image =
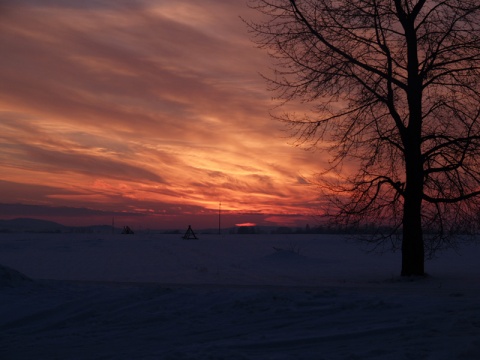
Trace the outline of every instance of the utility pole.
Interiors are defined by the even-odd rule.
[[[219,204],[219,211],[218,226],[218,233],[220,236],[221,232],[221,201]]]

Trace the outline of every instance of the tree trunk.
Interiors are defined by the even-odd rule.
[[[424,276],[424,245],[422,225],[422,213],[421,208],[422,204],[424,180],[423,159],[421,148],[422,128],[422,80],[419,74],[418,48],[417,37],[414,23],[415,18],[404,13],[398,0],[396,3],[400,13],[400,19],[404,27],[407,44],[408,62],[407,68],[408,74],[407,92],[409,112],[409,123],[403,134],[403,140],[405,155],[406,182],[404,198],[402,254],[402,276]]]
[[[421,220],[421,197],[410,196],[405,196],[403,223],[402,257],[402,265],[401,276],[420,276],[424,275],[424,244]]]
[[[424,174],[421,147],[421,117],[416,109],[420,108],[420,105],[412,106],[410,118],[410,126],[406,133],[405,142],[405,159],[406,181],[404,196],[403,221],[402,258],[402,276],[420,276],[424,275],[424,245],[422,223],[422,204],[424,180]]]

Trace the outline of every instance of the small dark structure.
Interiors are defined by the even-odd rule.
[[[122,229],[122,234],[134,234],[134,231],[128,226],[124,226],[123,231]]]
[[[183,237],[182,238],[186,240],[191,239],[198,239],[190,225],[189,225],[187,230]]]

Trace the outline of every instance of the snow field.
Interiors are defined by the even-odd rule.
[[[222,236],[204,235],[198,240],[182,240],[176,235],[126,235],[2,234],[0,238],[0,310],[0,359],[352,359],[480,359],[480,269],[476,265],[480,249],[474,245],[464,246],[460,253],[448,252],[427,263],[428,278],[407,280],[398,277],[400,257],[398,253],[370,254],[361,251],[358,244],[339,236],[305,235]]]

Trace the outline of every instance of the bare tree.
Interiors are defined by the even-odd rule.
[[[249,5],[262,13],[262,20],[249,25],[256,43],[267,50],[275,60],[274,75],[268,78],[271,89],[285,102],[300,101],[309,106],[308,112],[300,117],[289,112],[279,117],[290,126],[294,136],[300,143],[330,151],[331,161],[328,174],[337,181],[322,180],[328,192],[334,196],[338,216],[348,222],[377,221],[388,223],[394,230],[402,231],[402,275],[424,275],[425,248],[445,244],[448,235],[472,230],[478,220],[480,185],[480,6],[479,0],[251,0]]]

